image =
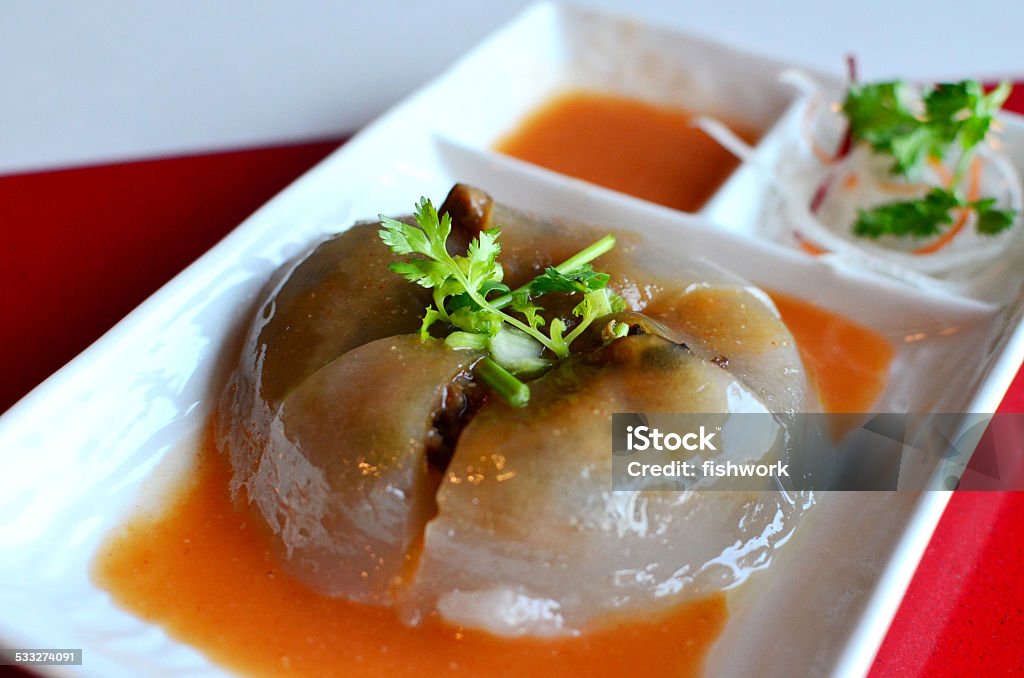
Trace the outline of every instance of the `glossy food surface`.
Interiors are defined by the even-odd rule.
[[[610,315],[574,343],[576,353],[530,384],[533,396],[523,409],[510,408],[485,389],[470,405],[458,381],[471,372],[478,353],[450,350],[442,341],[408,333],[421,290],[386,268],[391,254],[368,224],[322,242],[271,289],[254,321],[221,410],[218,441],[234,468],[231,490],[254,505],[269,528],[284,568],[319,593],[395,608],[411,626],[433,618],[506,636],[573,636],[721,591],[771,563],[774,548],[786,540],[811,497],[760,490],[699,497],[690,493],[611,493],[611,415],[615,412],[771,413],[783,427],[799,411],[814,408],[797,347],[765,293],[705,261],[667,250],[636,234],[619,233],[617,246],[598,261],[627,308],[619,317],[631,333],[608,343],[599,335]],[[458,250],[483,229],[500,228],[505,281],[514,288],[600,238],[603,232],[580,224],[551,222],[493,202],[483,191],[459,184],[440,208],[456,216],[449,248]],[[790,449],[757,448],[735,441],[721,447],[721,455],[787,456]],[[541,303],[574,323],[571,296],[549,294]],[[432,455],[435,439],[448,440],[447,449]]]

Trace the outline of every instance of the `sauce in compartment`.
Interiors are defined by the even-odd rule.
[[[709,136],[691,124],[692,113],[615,96],[586,92],[572,92],[556,98],[529,116],[518,129],[498,144],[496,150],[545,168],[672,208],[692,212],[701,208],[740,162]],[[749,143],[758,135],[731,122],[730,127]]]
[[[471,675],[531,677],[577,673],[594,676],[645,675],[698,676],[708,650],[725,625],[728,616],[726,596],[720,594],[609,630],[569,639],[505,639],[430,622],[414,629],[400,624],[394,612],[321,596],[283,574],[272,553],[264,526],[233,504],[228,495],[229,464],[210,442],[200,451],[194,470],[161,515],[135,518],[114,532],[101,547],[94,564],[93,577],[122,606],[145,620],[162,625],[171,636],[197,648],[214,661],[235,671],[256,675],[379,676]],[[794,298],[773,294],[829,409],[847,412],[869,407],[884,386],[893,349],[884,338],[841,317]]]

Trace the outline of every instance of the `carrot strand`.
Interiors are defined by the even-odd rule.
[[[820,99],[816,96],[805,107],[801,123],[801,131],[806,143],[819,162],[827,166],[835,163],[837,159],[834,154],[826,150],[816,139],[812,127],[812,120],[820,104]]]
[[[925,255],[934,253],[950,244],[953,240],[966,225],[971,211],[969,208],[963,208],[958,210],[957,220],[949,230],[939,238],[925,246],[915,249],[912,253],[916,255]],[[969,181],[967,197],[968,201],[976,201],[980,193],[981,167],[980,161],[976,156],[971,163],[969,171]],[[945,170],[945,167],[938,162],[938,166]]]
[[[928,162],[929,164],[936,173],[945,188],[951,188],[954,176],[946,166],[939,159],[929,157]]]
[[[795,239],[800,249],[809,254],[815,256],[817,256],[828,253],[827,249],[822,248],[804,237],[799,231],[793,233]]]

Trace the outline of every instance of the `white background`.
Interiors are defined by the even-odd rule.
[[[330,137],[355,130],[430,77],[528,3],[524,0],[487,0],[428,3],[408,0],[261,2],[224,1],[0,0],[0,173],[59,166]],[[1024,77],[1024,3],[1019,0],[910,0],[846,0],[836,3],[787,0],[741,0],[712,2],[595,0],[586,3],[713,37],[796,62],[840,73],[845,53],[857,53],[864,78]]]

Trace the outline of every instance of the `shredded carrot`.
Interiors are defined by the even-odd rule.
[[[940,159],[929,157],[928,162],[929,166],[934,170],[945,188],[950,188],[953,181],[953,173],[942,163]]]
[[[808,146],[819,161],[826,166],[834,164],[837,160],[835,154],[829,152],[820,145],[816,139],[811,129],[811,120],[819,105],[819,97],[816,96],[809,102],[804,111],[801,128],[803,135]]]
[[[923,183],[915,183],[911,184],[891,181],[879,181],[877,185],[879,189],[886,193],[898,195],[916,196],[922,193],[927,189],[927,185]]]
[[[939,238],[931,243],[916,249],[911,252],[916,255],[924,255],[931,254],[947,246],[963,228],[966,224],[969,214],[969,210],[965,209],[959,209],[957,219],[950,229]]]
[[[947,246],[965,226],[968,220],[971,209],[959,209],[957,219],[950,229],[939,238],[933,242],[912,251],[916,255],[925,255],[933,253]],[[981,165],[979,158],[975,157],[972,161],[969,170],[969,179],[967,199],[971,201],[977,200],[980,193]],[[936,168],[937,173],[939,167],[945,169],[940,162]],[[951,175],[949,181],[951,183]]]
[[[822,248],[804,237],[799,231],[795,231],[793,235],[799,247],[805,252],[813,256],[817,256],[828,253],[827,249]]]
[[[853,190],[858,186],[860,182],[860,178],[858,174],[853,171],[844,178],[843,187],[848,190]]]

